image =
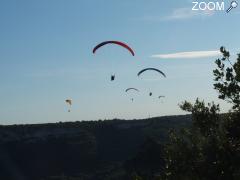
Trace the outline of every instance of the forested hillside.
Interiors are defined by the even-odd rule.
[[[84,179],[88,180],[107,179],[130,179],[135,172],[139,174],[157,174],[161,172],[161,168],[164,164],[161,154],[162,146],[167,140],[168,131],[172,128],[176,129],[189,126],[191,123],[191,115],[184,115],[182,116],[170,116],[139,120],[107,120],[57,123],[51,124],[17,125],[5,126],[0,126],[0,179],[9,180],[22,180],[71,179]]]

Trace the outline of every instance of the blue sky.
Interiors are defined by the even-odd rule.
[[[220,103],[223,111],[228,111],[228,105],[217,99],[217,92],[213,91],[212,71],[215,66],[214,61],[217,57],[213,56],[196,58],[196,54],[189,58],[153,58],[152,55],[162,55],[183,52],[204,51],[217,51],[222,44],[233,53],[233,60],[235,54],[240,51],[239,45],[240,39],[240,26],[239,22],[240,14],[240,8],[234,9],[231,13],[219,12],[191,12],[192,2],[188,0],[172,0],[168,1],[152,0],[123,0],[119,1],[107,0],[25,0],[21,1],[13,0],[1,0],[0,5],[0,80],[1,84],[0,93],[1,104],[0,109],[0,124],[39,123],[66,121],[107,119],[116,118],[144,118],[150,116],[157,116],[181,114],[186,113],[179,109],[178,104],[185,100],[193,101],[198,97],[206,100]],[[119,40],[128,44],[134,49],[136,56],[132,57],[126,50],[117,46],[106,46],[93,55],[92,50],[95,45],[106,40]],[[167,75],[165,79],[154,73],[147,73],[142,79],[136,76],[138,71],[146,67],[153,67],[161,69]],[[137,94],[127,94],[123,91],[129,87],[137,87],[141,92]],[[68,98],[74,99],[71,113],[66,112],[68,108],[64,101]],[[111,73],[116,73],[116,81],[110,82]],[[160,95],[165,95],[166,99],[160,100],[156,98]],[[153,97],[148,96],[149,91],[153,91]],[[130,100],[134,96],[134,103]],[[227,6],[230,1],[225,1]]]

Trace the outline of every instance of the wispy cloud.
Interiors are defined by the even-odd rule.
[[[209,10],[201,11],[194,11],[190,8],[178,8],[180,9],[175,9],[171,14],[167,16],[162,18],[164,20],[174,20],[187,19],[197,17],[203,17],[212,16],[214,13],[214,11],[207,11]]]
[[[188,8],[181,8],[175,9],[169,14],[165,16],[146,16],[142,18],[142,20],[149,21],[167,21],[178,20],[182,20],[194,18],[203,18],[211,16],[214,14],[214,11],[204,10],[206,11],[193,11],[190,7]]]
[[[159,54],[153,55],[150,57],[155,58],[166,59],[187,58],[197,58],[212,57],[219,56],[221,54],[219,50],[215,50],[211,51],[194,51],[186,52],[182,52],[167,54]]]

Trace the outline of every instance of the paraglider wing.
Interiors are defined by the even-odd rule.
[[[107,41],[103,42],[99,44],[95,47],[94,46],[93,52],[94,54],[97,50],[97,49],[107,44],[114,44],[119,45],[127,49],[132,55],[133,57],[135,55],[134,51],[126,44],[122,42],[118,41]]]
[[[161,98],[165,98],[165,96],[159,96],[158,98],[160,99]]]
[[[134,91],[139,92],[139,90],[135,88],[128,88],[124,91],[126,92],[130,91]],[[135,98],[131,98],[132,103],[134,99]]]
[[[70,99],[66,99],[65,101],[71,108],[72,102],[72,100]],[[68,109],[68,113],[69,112],[72,110]]]
[[[135,91],[139,92],[139,90],[135,88],[129,88],[124,91],[127,92],[131,90],[135,90]]]
[[[72,105],[72,100],[68,99],[64,101],[66,102],[66,103],[70,105]]]
[[[142,70],[138,73],[138,77],[139,76],[144,72],[150,70],[156,71],[163,75],[165,78],[166,76],[163,72],[158,69],[154,68],[146,68]]]

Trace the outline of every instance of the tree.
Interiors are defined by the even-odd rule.
[[[127,171],[127,175],[128,173],[131,177],[130,178],[131,180],[135,180],[133,175],[137,175],[141,177],[143,180],[148,179],[149,179],[153,180],[160,171],[161,173],[164,164],[163,159],[163,148],[162,144],[155,139],[151,138],[148,137],[145,141],[143,145],[139,148],[140,150],[134,158],[125,162],[125,168]],[[132,176],[132,172],[134,172],[133,174]]]
[[[205,104],[205,102],[198,99],[192,104],[186,101],[180,105],[180,108],[185,111],[192,113],[192,127],[183,129],[181,131],[171,130],[169,134],[170,141],[165,145],[165,162],[166,164],[163,175],[163,179],[173,179],[210,180],[240,179],[240,53],[238,56],[237,61],[233,64],[230,60],[230,53],[222,46],[220,50],[223,56],[222,58],[216,60],[217,68],[213,71],[215,83],[214,88],[219,92],[219,98],[226,101],[232,105],[229,113],[221,114],[219,105],[212,103]]]

